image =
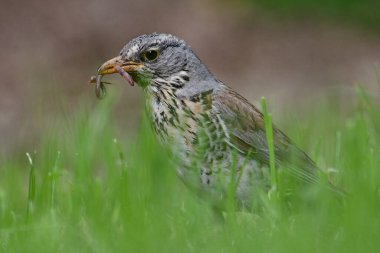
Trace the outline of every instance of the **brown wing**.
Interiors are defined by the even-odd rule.
[[[266,136],[263,115],[256,107],[251,104],[243,97],[231,89],[227,87],[224,89],[213,93],[212,98],[213,107],[212,112],[215,116],[218,115],[223,119],[230,138],[228,139],[229,145],[245,155],[252,155],[253,158],[266,165],[269,165],[269,153]],[[281,131],[274,127],[273,133],[274,135],[274,143],[276,163],[284,165],[293,174],[303,180],[309,182],[313,182],[317,181],[316,172],[317,168],[312,160],[301,150]]]

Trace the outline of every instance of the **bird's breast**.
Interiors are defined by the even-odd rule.
[[[167,89],[158,89],[156,92],[149,95],[147,101],[147,109],[154,131],[158,135],[161,142],[166,146],[170,147],[182,156],[193,151],[194,145],[197,141],[199,130],[201,127],[203,117],[209,113],[208,109],[204,107],[201,100],[192,101],[184,98],[178,98],[175,94],[175,90]]]

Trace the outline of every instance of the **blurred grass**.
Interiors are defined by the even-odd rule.
[[[353,24],[358,24],[368,28],[380,29],[380,2],[376,0],[321,0],[317,1],[313,0],[244,0],[252,6],[259,6],[273,13],[290,17],[308,17],[323,18],[332,21],[338,21]]]
[[[380,153],[379,118],[380,109],[377,99],[359,87],[355,103],[349,111],[342,115],[330,102],[323,102],[302,118],[302,123],[289,119],[287,131],[301,146],[306,147],[318,164],[340,169],[335,178],[350,194],[343,203],[336,201],[331,192],[324,191],[314,185],[313,201],[309,201],[310,194],[299,198],[281,198],[273,201],[266,195],[258,196],[261,200],[260,212],[227,214],[228,220],[224,224],[215,218],[209,205],[194,195],[178,180],[166,154],[157,144],[146,121],[142,120],[140,129],[135,138],[126,140],[118,138],[111,115],[115,98],[110,96],[93,108],[83,105],[77,114],[58,123],[46,136],[35,155],[33,150],[29,150],[33,164],[33,178],[29,176],[31,168],[27,158],[3,159],[0,164],[0,252],[346,252],[378,252],[380,245],[378,238],[380,234]],[[236,212],[233,208],[227,212]]]

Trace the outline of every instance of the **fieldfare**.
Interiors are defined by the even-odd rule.
[[[98,70],[98,75],[90,81],[96,84],[96,93],[98,97],[105,93],[104,84],[101,80],[102,76],[119,72],[131,85],[137,84],[143,89],[146,101],[146,107],[152,126],[162,145],[168,148],[176,156],[178,176],[201,196],[212,200],[217,207],[225,201],[232,182],[235,187],[234,194],[239,205],[249,206],[256,197],[258,191],[270,191],[269,153],[263,115],[259,110],[242,96],[216,78],[195,54],[189,45],[173,35],[153,33],[135,38],[125,45],[118,56],[104,63]],[[274,127],[273,131],[276,165],[284,167],[288,173],[303,181],[312,183],[318,181],[317,168],[314,162],[282,132]]]

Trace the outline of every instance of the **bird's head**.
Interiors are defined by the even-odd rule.
[[[184,88],[186,85],[200,83],[214,77],[202,63],[189,46],[182,40],[170,34],[164,34],[152,33],[154,34],[140,36],[132,40],[125,45],[118,56],[104,63],[98,70],[98,74],[102,76],[119,72],[120,74],[128,75],[126,79],[136,83],[140,86],[149,90],[156,90],[164,86],[170,88],[179,89]],[[148,89],[154,87],[154,89]]]

